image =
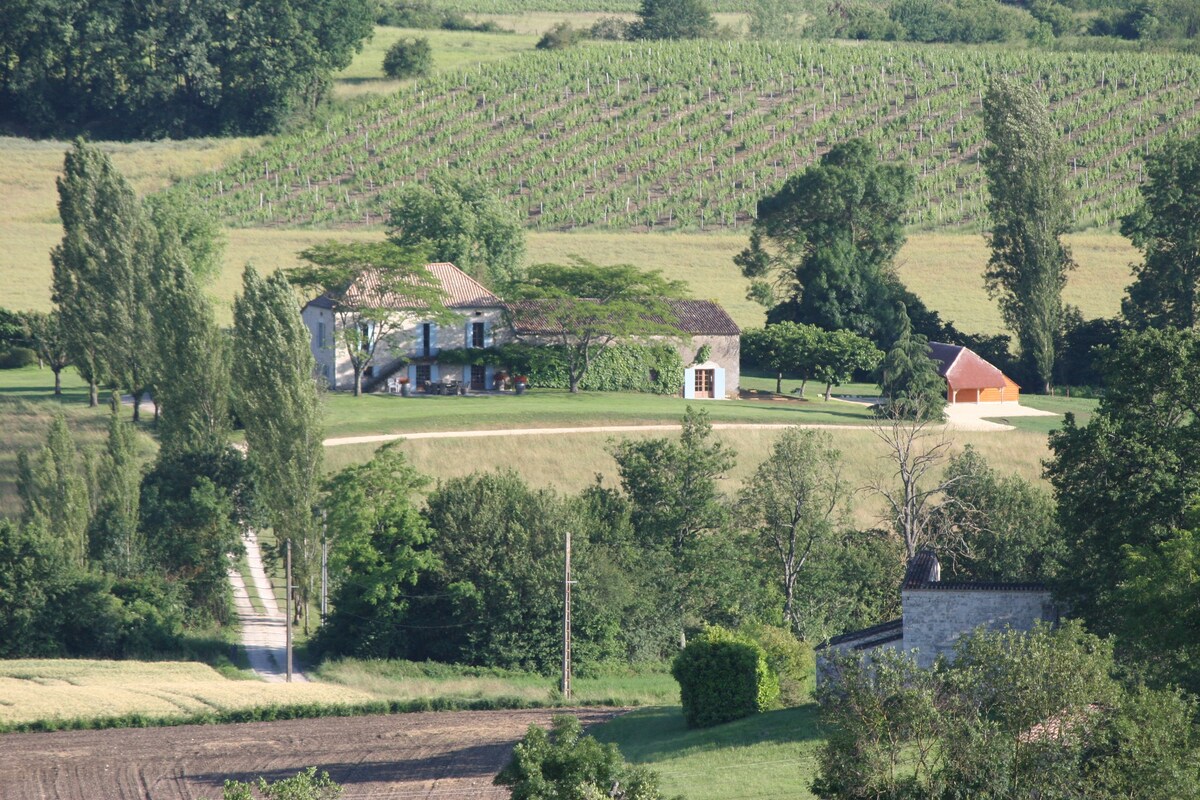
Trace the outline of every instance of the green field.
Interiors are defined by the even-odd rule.
[[[659,773],[665,796],[681,795],[692,800],[767,800],[814,797],[808,790],[817,771],[816,754],[822,741],[815,704],[770,712],[703,730],[687,730],[679,706],[636,710],[592,731],[599,741],[616,743],[627,760],[647,766]]]
[[[398,189],[448,168],[490,179],[534,230],[597,228],[632,230],[746,228],[758,200],[837,142],[859,135],[878,147],[880,158],[909,164],[919,180],[908,221],[923,228],[979,228],[984,224],[986,191],[977,155],[984,137],[978,99],[989,75],[1002,70],[1041,83],[1049,98],[1053,120],[1067,139],[1071,201],[1077,227],[1111,226],[1135,204],[1142,154],[1167,133],[1185,135],[1195,128],[1200,109],[1200,60],[1194,56],[1064,54],[985,47],[801,44],[706,41],[679,43],[618,43],[534,53],[433,76],[392,94],[362,101],[318,126],[280,137],[219,171],[189,180],[179,189],[238,227],[366,225],[380,220]]]

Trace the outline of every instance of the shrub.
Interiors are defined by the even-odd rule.
[[[13,346],[6,348],[0,347],[0,369],[18,369],[32,365],[36,360],[36,353],[31,349],[20,346]]]
[[[707,727],[752,715],[772,708],[778,700],[780,692],[778,678],[771,672],[764,649],[756,643],[719,627],[710,627],[686,646],[673,661],[672,675],[679,682],[684,716],[689,727]]]
[[[544,34],[535,46],[536,49],[547,50],[561,49],[575,44],[584,38],[584,31],[573,28],[570,23],[564,21],[557,24]]]
[[[591,736],[583,735],[580,721],[571,715],[554,716],[551,734],[535,724],[530,727],[526,735],[515,747],[511,761],[493,780],[496,785],[510,787],[513,800],[557,800],[561,798],[585,798],[624,797],[642,800],[660,800],[663,796],[659,788],[657,775],[643,767],[636,767],[626,764],[615,744],[602,745]]]
[[[607,16],[599,19],[592,25],[588,32],[590,38],[598,40],[617,41],[629,39],[630,23],[619,17]]]
[[[779,704],[785,707],[801,705],[809,700],[815,684],[815,658],[811,644],[798,639],[786,629],[759,623],[745,623],[739,629],[739,634],[755,642],[765,653],[768,665],[779,682]]]
[[[432,65],[432,50],[427,38],[407,38],[398,41],[390,47],[385,56],[383,63],[384,72],[388,77],[398,79],[428,75]]]

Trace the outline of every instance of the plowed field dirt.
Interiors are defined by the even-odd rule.
[[[508,760],[512,746],[532,723],[547,726],[556,713],[572,713],[586,725],[607,721],[619,711],[577,709],[516,711],[427,713],[205,726],[0,735],[0,797],[4,800],[131,800],[138,797],[159,800],[219,800],[225,779],[250,781],[261,775],[269,780],[288,777],[311,765],[325,771],[345,788],[344,800],[442,798],[449,800],[507,797],[507,790],[492,786],[492,778]]]

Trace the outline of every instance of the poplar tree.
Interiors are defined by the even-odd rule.
[[[64,159],[64,174],[57,180],[60,216],[64,227],[64,241],[50,253],[53,266],[53,299],[58,308],[73,361],[89,385],[91,405],[97,405],[99,382],[110,382],[134,396],[134,420],[140,417],[140,400],[150,380],[151,367],[149,281],[150,229],[141,205],[129,184],[100,150],[78,139]]]
[[[89,547],[92,556],[109,572],[124,577],[135,575],[143,565],[144,549],[139,530],[140,487],[142,475],[135,430],[130,424],[123,421],[114,406],[109,423],[107,442],[98,467],[98,493],[95,516],[89,528]]]
[[[1044,98],[1030,84],[999,76],[992,81],[983,101],[984,123],[988,141],[980,156],[986,173],[990,194],[988,204],[992,227],[988,236],[992,254],[984,275],[989,295],[998,299],[1003,318],[1015,335],[1022,356],[1047,392],[1050,388],[1063,321],[1062,291],[1069,272],[1075,265],[1069,249],[1059,239],[1067,231],[1071,219],[1066,188],[1066,158]]]
[[[24,525],[39,525],[57,541],[59,549],[69,564],[82,568],[87,564],[87,532],[90,516],[90,501],[86,483],[79,469],[79,458],[76,447],[63,415],[58,413],[51,424],[45,446],[34,455],[25,450],[18,454],[17,489],[24,506],[23,521]]]
[[[200,288],[183,243],[170,231],[160,231],[160,244],[152,273],[155,314],[153,328],[157,359],[155,397],[161,413],[159,423],[160,443],[165,452],[215,452],[227,446],[230,429],[229,395],[230,390],[229,346],[225,336],[216,326],[211,305]]]
[[[54,375],[54,396],[61,396],[61,372],[71,364],[71,355],[60,312],[56,311],[51,312],[26,312],[21,317],[27,339],[38,356],[39,362],[50,368]]]
[[[323,452],[319,402],[309,334],[301,319],[296,298],[286,277],[279,271],[265,280],[248,264],[243,275],[243,292],[235,298],[232,372],[236,410],[245,427],[247,447],[263,509],[281,545],[286,538],[293,541],[293,564],[305,609],[319,565],[320,540],[312,511],[318,493]]]

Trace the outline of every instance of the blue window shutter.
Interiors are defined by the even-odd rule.
[[[437,336],[438,327],[436,323],[430,323],[430,354],[435,356],[438,351]]]
[[[685,369],[684,376],[683,395],[685,399],[695,399],[695,367],[690,367]]]
[[[407,369],[407,373],[410,385],[415,388],[417,383],[416,372],[416,365],[410,364]]]
[[[725,372],[724,368],[718,367],[714,369],[714,389],[713,394],[715,399],[724,399],[726,396],[726,387]]]
[[[484,343],[485,347],[493,347],[491,324],[485,320],[484,323]]]
[[[439,366],[436,362],[430,365],[430,379],[431,383],[435,383],[440,379],[439,370]]]

